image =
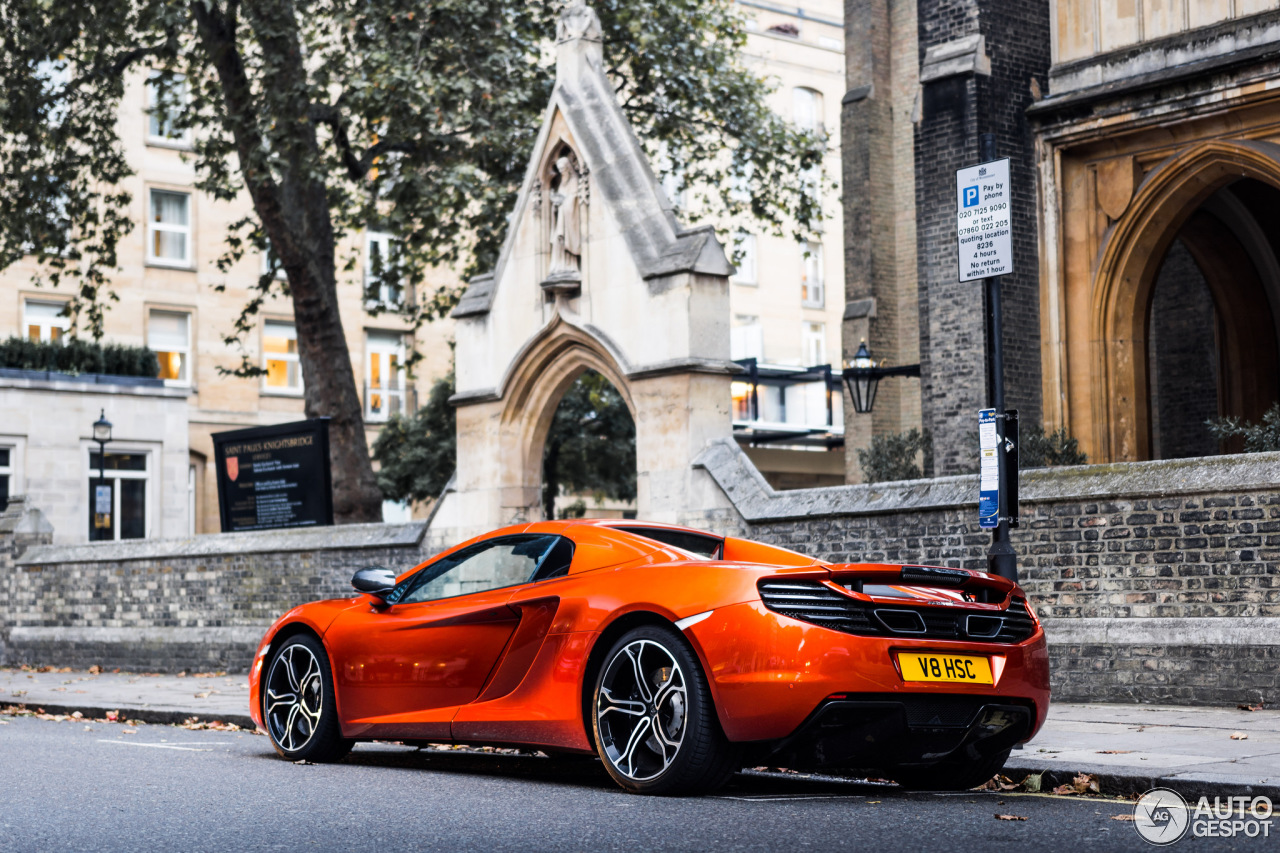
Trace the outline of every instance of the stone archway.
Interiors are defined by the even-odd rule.
[[[626,375],[606,346],[587,331],[567,321],[557,314],[550,326],[525,349],[507,378],[502,393],[505,403],[500,418],[500,452],[504,499],[503,513],[514,520],[536,520],[541,505],[542,465],[545,445],[556,408],[572,384],[587,370],[593,370],[605,377],[621,395],[633,419],[639,418]]]
[[[1151,458],[1151,423],[1147,329],[1156,277],[1172,244],[1181,234],[1209,287],[1218,317],[1220,369],[1219,374],[1220,413],[1256,418],[1263,401],[1275,399],[1279,372],[1275,325],[1265,290],[1256,270],[1242,272],[1239,244],[1221,222],[1200,211],[1215,193],[1242,179],[1252,179],[1280,189],[1280,145],[1266,142],[1213,140],[1199,144],[1166,159],[1145,178],[1122,217],[1113,225],[1101,248],[1092,289],[1091,345],[1096,382],[1091,404],[1096,456],[1118,462]]]

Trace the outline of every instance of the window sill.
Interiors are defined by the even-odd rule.
[[[754,288],[759,286],[758,281],[747,281],[743,280],[731,279],[733,284],[740,286],[752,287]]]
[[[190,141],[174,140],[161,137],[148,136],[145,144],[149,147],[161,148],[182,151],[194,151],[194,146]]]
[[[803,309],[821,311],[825,310],[825,303],[807,302],[802,302],[801,306]]]
[[[197,272],[195,265],[187,262],[178,262],[172,263],[159,259],[148,258],[145,262],[144,267],[171,270],[186,272]]]
[[[301,389],[269,388],[260,388],[260,396],[277,397],[291,398],[300,399],[304,397],[304,391]]]

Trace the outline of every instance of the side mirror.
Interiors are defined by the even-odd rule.
[[[389,569],[377,566],[369,566],[361,569],[354,574],[351,582],[354,589],[376,600],[376,602],[385,606],[385,598],[396,587],[396,574]]]

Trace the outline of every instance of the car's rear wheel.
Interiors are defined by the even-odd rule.
[[[724,783],[738,768],[739,749],[727,740],[717,719],[707,683],[696,656],[677,632],[657,624],[635,628],[618,639],[607,653],[596,680],[592,705],[594,734],[598,752],[607,771],[624,789],[638,794],[692,794],[710,792]]]
[[[272,744],[281,756],[292,761],[332,762],[340,760],[352,749],[352,741],[342,738],[336,709],[332,676],[327,655],[321,643],[311,635],[301,634],[289,638],[276,649],[269,660],[262,684],[263,719]]]
[[[953,760],[922,768],[901,768],[891,774],[892,778],[905,788],[916,790],[960,791],[967,790],[984,784],[1001,771],[1010,754],[1009,749],[986,758],[977,760]]]

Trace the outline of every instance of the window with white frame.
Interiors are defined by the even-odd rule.
[[[273,250],[268,239],[261,254],[261,275],[269,275],[275,266],[275,278],[278,280],[286,280],[287,276],[286,272],[282,266],[279,266],[280,262]]]
[[[288,322],[269,320],[264,322],[263,337],[263,367],[266,372],[264,379],[264,389],[286,393],[301,393],[303,386],[297,347],[297,336],[295,324]]]
[[[148,225],[147,258],[148,263],[170,266],[191,267],[191,197],[190,193],[151,189],[150,194]]]
[[[366,336],[366,361],[365,418],[371,422],[384,422],[393,414],[403,414],[405,410],[406,380],[404,336],[399,332],[367,331]]]
[[[734,316],[734,323],[730,330],[731,358],[735,360],[741,359],[752,358],[762,361],[764,357],[763,350],[763,328],[757,315],[739,315]]]
[[[98,450],[90,450],[88,531],[90,541],[106,541],[146,538],[149,534],[148,504],[149,470],[149,454],[145,452],[106,452],[104,465]]]
[[[15,448],[0,445],[0,512],[5,511],[13,486]]]
[[[811,88],[805,87],[794,87],[793,92],[793,116],[794,122],[801,130],[820,131],[824,130],[823,115],[823,99],[821,93]]]
[[[755,235],[744,232],[738,232],[734,239],[734,262],[737,270],[733,277],[735,283],[745,285],[758,285],[757,260],[757,243]]]
[[[190,367],[191,339],[191,317],[190,313],[152,309],[149,313],[147,333],[148,346],[156,355],[160,365],[159,378],[172,385],[189,385],[191,381]]]
[[[402,281],[391,276],[388,271],[389,266],[395,262],[400,241],[390,234],[383,232],[369,231],[366,235],[366,245],[364,279],[365,297],[367,302],[379,303],[390,308],[403,304],[404,290]]]
[[[825,323],[803,322],[801,332],[801,349],[804,366],[817,366],[827,364],[825,328]]]
[[[24,324],[28,339],[33,341],[48,342],[59,341],[63,339],[70,327],[71,319],[63,313],[68,303],[33,300],[24,300]]]
[[[152,144],[171,145],[186,145],[190,143],[190,129],[178,129],[178,120],[188,101],[187,84],[184,76],[176,74],[164,75],[156,71],[147,81],[147,106],[148,120],[147,141]]]
[[[825,300],[822,244],[803,240],[801,244],[802,262],[802,306],[812,308],[824,308]]]

